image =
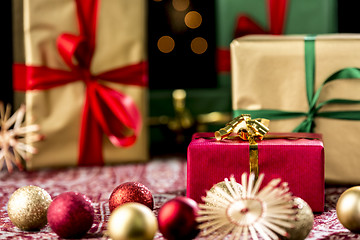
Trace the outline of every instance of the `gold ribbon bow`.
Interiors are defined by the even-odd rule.
[[[251,119],[251,116],[248,114],[243,114],[233,119],[228,123],[227,123],[225,127],[215,132],[215,137],[218,141],[233,136],[232,133],[233,133],[240,137],[241,139],[249,141],[249,155],[250,173],[253,172],[257,180],[259,170],[258,163],[258,145],[256,140],[262,140],[265,134],[269,132],[268,126],[270,122],[268,119],[259,118],[255,119]]]

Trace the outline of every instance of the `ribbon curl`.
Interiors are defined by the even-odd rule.
[[[269,120],[264,118],[252,119],[249,114],[241,114],[240,116],[236,117],[228,123],[227,123],[225,127],[220,129],[220,130],[215,132],[215,137],[218,141],[230,137],[233,133],[240,137],[243,140],[249,141],[249,157],[250,173],[254,172],[256,180],[259,174],[258,157],[258,145],[256,140],[262,140],[269,131],[268,124],[269,126]]]

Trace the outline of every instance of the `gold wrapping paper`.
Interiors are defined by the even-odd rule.
[[[248,36],[234,40],[231,45],[232,77],[232,103],[233,109],[246,109],[250,110],[269,109],[304,112],[308,111],[305,82],[304,36],[260,36]],[[325,150],[325,178],[327,182],[338,183],[360,183],[360,176],[357,171],[360,167],[360,153],[358,136],[360,132],[360,122],[356,121],[329,119],[316,117],[314,132],[323,134]],[[315,91],[333,73],[343,68],[350,67],[360,68],[360,35],[355,34],[324,35],[317,36],[315,46],[316,65],[315,70]],[[360,80],[354,79],[346,79],[332,82],[323,89],[319,101],[336,98],[353,99],[359,99]],[[290,132],[305,118],[294,118],[283,120],[271,120],[269,128],[274,132]],[[323,111],[335,111],[360,110],[360,105],[334,105],[322,107]]]
[[[84,95],[85,86],[83,82],[78,81],[48,90],[35,90],[26,92],[27,124],[35,123],[40,125],[41,133],[45,135],[45,140],[34,145],[38,150],[38,154],[31,156],[27,164],[27,169],[36,169],[46,167],[53,167],[76,166],[78,156],[80,125],[85,93]],[[145,49],[145,32],[146,0],[108,0],[99,2],[99,9],[96,34],[96,46],[90,69],[94,75],[108,70],[138,63],[145,60],[146,56]],[[52,68],[68,70],[66,65],[62,60],[56,48],[56,38],[63,32],[78,34],[75,0],[24,0],[24,28],[26,64],[32,66],[44,65]],[[113,164],[122,162],[141,161],[148,160],[148,135],[147,128],[143,125],[142,130],[135,144],[126,148],[115,148],[104,135],[103,150],[105,164]],[[132,98],[136,104],[141,114],[144,123],[146,122],[147,111],[146,102],[146,88],[112,83],[103,83],[113,88],[121,91]]]

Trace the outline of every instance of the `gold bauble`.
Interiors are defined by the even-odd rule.
[[[338,200],[336,207],[337,216],[341,224],[346,228],[353,232],[360,232],[360,186],[355,186],[357,187],[352,187],[343,192]]]
[[[220,198],[226,199],[221,195],[216,192],[218,191],[215,191],[215,188],[218,187],[231,196],[231,194],[229,190],[226,185],[225,180],[214,185],[209,191],[209,192],[214,193]],[[214,204],[216,205],[213,198],[206,197],[206,199],[205,204],[209,206],[214,206]],[[236,182],[235,181],[236,187],[237,185],[239,191],[242,192],[242,185]],[[235,190],[232,186],[232,185],[229,181],[229,185],[233,188],[231,189]]]
[[[153,212],[149,208],[142,204],[135,202],[130,202],[122,205],[116,208],[111,214],[108,223],[107,229],[107,233],[111,238],[113,240],[152,240],[158,228],[157,220]]]
[[[294,227],[292,228],[287,228],[285,229],[289,235],[289,237],[283,239],[298,240],[302,240],[306,238],[310,232],[313,226],[314,218],[314,216],[312,210],[308,204],[302,199],[298,197],[295,197],[292,201],[297,210],[297,212],[295,216],[296,220],[290,222],[292,223]]]
[[[43,189],[39,187],[30,185],[17,189],[11,196],[8,203],[7,208],[8,215],[13,224],[22,230],[28,231],[33,230],[39,230],[47,224],[47,211],[49,206],[52,201],[51,196]]]

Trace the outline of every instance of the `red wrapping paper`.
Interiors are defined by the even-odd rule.
[[[290,190],[294,195],[301,198],[307,202],[315,213],[324,211],[324,149],[320,134],[307,134],[307,137],[316,139],[301,138],[297,139],[266,139],[258,141],[259,173],[264,173],[265,177],[262,186],[265,186],[272,178],[280,178],[289,184]],[[210,189],[213,185],[233,175],[239,183],[243,172],[249,172],[249,142],[241,140],[225,140],[217,141],[214,137],[214,133],[196,133],[188,147],[187,164],[187,196],[198,202],[202,202],[201,197],[206,195],[206,191]],[[296,136],[296,132],[291,135]],[[303,137],[303,134],[298,135]]]

